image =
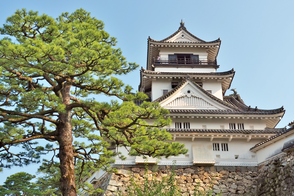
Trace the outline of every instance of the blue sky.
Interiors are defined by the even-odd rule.
[[[97,0],[73,0],[69,1],[47,0],[38,1],[34,0],[11,0],[0,2],[1,11],[0,16],[0,26],[4,24],[7,17],[11,16],[16,10],[24,8],[47,14],[55,18],[63,12],[72,12],[82,7],[94,17],[101,20],[105,23],[105,30],[112,36],[117,38],[118,43],[117,47],[121,48],[125,57],[130,62],[135,62],[142,67],[146,68],[147,46],[147,40],[148,36],[156,40],[164,39],[173,33],[178,29],[180,21],[183,20],[188,31],[207,42],[220,38],[222,42],[218,57],[219,71],[227,71],[233,68],[237,72],[230,88],[235,88],[247,105],[256,106],[261,109],[272,109],[284,106],[286,113],[277,127],[283,127],[294,120],[294,14],[294,0],[279,1],[275,0],[249,0],[245,1],[229,0],[209,0],[205,1],[199,0],[151,0],[147,1],[131,0],[122,1],[118,0],[107,1]],[[6,170],[0,174],[0,185],[10,175],[16,172],[23,171],[35,173],[37,165]],[[130,84],[137,90],[139,82],[139,69],[124,77],[125,83]]]

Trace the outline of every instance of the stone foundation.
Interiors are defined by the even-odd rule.
[[[192,166],[190,167],[176,167],[172,170],[175,172],[175,181],[178,188],[182,195],[186,196],[193,195],[194,192],[212,191],[212,195],[216,195],[219,193],[220,195],[229,196],[241,195],[250,196],[255,194],[257,189],[256,183],[256,179],[258,175],[256,167],[202,167]],[[142,184],[145,178],[153,179],[159,181],[171,174],[171,167],[164,167],[150,166],[147,168],[144,166],[138,166],[136,167],[124,168],[118,169],[117,173],[112,175],[109,185],[105,193],[106,196],[110,196],[117,195],[117,192],[126,193],[126,188],[130,185],[131,179]]]
[[[124,195],[132,180],[138,184],[143,184],[144,179],[161,181],[171,174],[172,168],[175,173],[175,182],[182,195],[187,196],[193,195],[194,192],[199,191],[211,191],[212,195],[233,196],[241,195],[246,196],[290,196],[294,195],[294,150],[288,152],[284,152],[270,159],[257,167],[226,167],[214,166],[210,167],[190,166],[181,167],[177,166],[173,167],[150,165],[147,167],[143,165],[138,165],[131,167],[124,167],[118,168],[118,172],[112,174],[104,195],[107,196],[113,196],[118,195],[118,191]]]
[[[294,195],[294,150],[282,153],[259,165],[259,174],[257,178],[258,182],[257,191],[257,195],[262,196],[290,196]]]

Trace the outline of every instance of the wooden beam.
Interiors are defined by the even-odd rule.
[[[233,138],[233,137],[234,136],[230,135],[229,139],[229,143]]]
[[[248,142],[251,140],[252,136],[250,134],[247,139],[247,143]]]
[[[213,134],[210,139],[210,141],[213,141],[214,137]]]

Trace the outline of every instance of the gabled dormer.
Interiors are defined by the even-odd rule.
[[[218,67],[217,62],[217,57],[219,50],[221,42],[219,38],[216,40],[207,42],[195,36],[188,31],[184,25],[184,24],[181,20],[180,26],[177,31],[168,37],[162,40],[157,41],[149,37],[148,40],[148,49],[147,70],[156,71],[177,72],[182,71],[197,72],[204,73],[215,72]]]

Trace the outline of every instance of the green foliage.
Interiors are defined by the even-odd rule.
[[[175,174],[173,170],[170,174],[170,175],[159,180],[154,177],[155,173],[153,174],[148,174],[147,169],[146,171],[143,184],[136,182],[134,178],[131,179],[131,183],[129,187],[128,185],[127,192],[127,194],[119,193],[119,195],[142,196],[174,196],[181,195],[176,185],[175,178]]]
[[[61,196],[62,192],[60,188],[60,176],[59,163],[57,162],[51,163],[53,162],[49,161],[44,160],[41,166],[39,167],[38,172],[39,176],[37,179],[36,184],[40,191],[41,189],[44,196]],[[100,193],[103,191],[101,190],[93,187],[93,185],[86,182],[85,181],[88,177],[92,175],[93,171],[96,171],[95,164],[91,164],[83,165],[83,163],[79,160],[77,160],[77,162],[75,166],[75,175],[77,176],[76,181],[78,195],[84,195],[85,191],[88,195]]]
[[[39,196],[43,195],[42,191],[38,189],[38,186],[34,183],[31,181],[36,177],[33,175],[29,174],[25,172],[19,172],[7,177],[7,178],[3,186],[0,186],[0,196],[10,195],[13,196],[21,195],[28,196]]]
[[[4,37],[0,42],[0,167],[20,166],[39,162],[42,155],[50,153],[53,158],[47,161],[55,162],[55,156],[62,160],[66,157],[81,161],[81,168],[108,169],[115,155],[122,156],[110,149],[111,145],[126,147],[130,150],[130,155],[166,156],[183,154],[187,151],[182,144],[171,142],[171,135],[162,128],[171,123],[167,116],[167,111],[160,107],[158,103],[146,102],[147,96],[140,92],[134,92],[130,86],[123,83],[117,76],[131,72],[137,68],[137,64],[127,62],[120,49],[115,48],[116,40],[105,31],[103,22],[94,18],[83,9],[79,9],[72,13],[63,13],[56,19],[44,14],[40,15],[36,11],[16,10],[14,15],[8,17],[0,32]],[[70,169],[70,175],[74,178],[73,166],[71,162],[60,162],[65,173]],[[62,178],[61,182],[70,181]],[[141,102],[139,106],[134,101]],[[100,98],[107,96],[107,100]]]

